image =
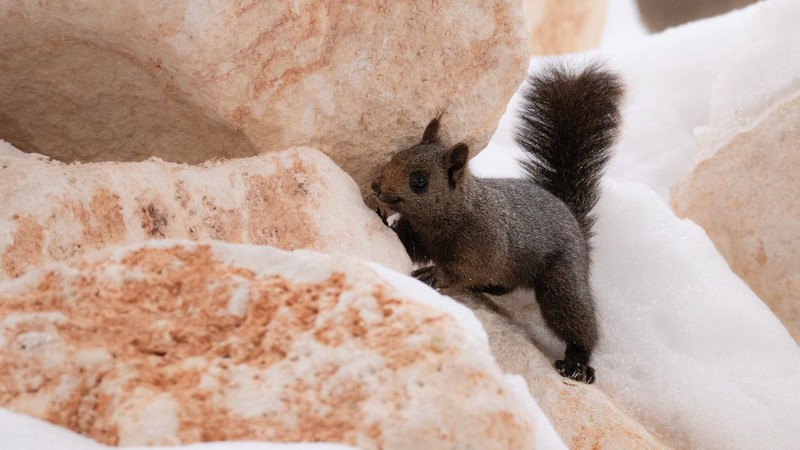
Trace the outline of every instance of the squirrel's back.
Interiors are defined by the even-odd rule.
[[[549,66],[541,74],[528,76],[528,87],[524,90],[519,123],[516,133],[516,142],[531,156],[521,162],[528,175],[534,182],[554,195],[566,204],[575,216],[586,239],[592,236],[591,229],[595,219],[589,214],[599,199],[599,183],[603,170],[611,155],[610,150],[616,138],[621,120],[619,107],[623,92],[622,83],[617,75],[606,71],[600,65],[594,64],[576,73],[560,66]]]

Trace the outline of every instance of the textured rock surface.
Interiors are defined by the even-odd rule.
[[[46,267],[0,285],[0,406],[49,420],[105,443],[124,445],[166,444],[223,440],[323,441],[347,443],[362,448],[461,448],[502,449],[532,448],[534,438],[530,412],[495,363],[479,325],[466,309],[424,288],[429,304],[411,300],[354,259],[331,259],[312,252],[289,253],[266,247],[172,241],[153,242],[110,250]]]
[[[755,0],[672,0],[668,1],[658,0],[637,0],[642,20],[651,31],[659,31],[688,22],[726,13],[732,10],[744,7],[757,1]]]
[[[135,163],[64,164],[33,157],[15,157],[7,144],[0,142],[7,150],[0,154],[0,270],[0,279],[19,276],[32,267],[50,261],[58,261],[106,246],[160,238],[208,239],[270,245],[286,249],[307,248],[329,253],[347,254],[372,260],[399,271],[408,272],[411,263],[398,239],[361,200],[358,189],[351,179],[328,158],[317,150],[300,148],[248,158],[190,166],[154,160]]]
[[[701,161],[686,180],[671,190],[671,201],[674,209],[680,216],[690,218],[702,226],[731,267],[770,307],[783,322],[796,341],[800,342],[800,202],[800,91],[795,96],[776,105],[717,148],[705,149],[710,156]]]
[[[528,56],[520,3],[513,1],[322,2],[306,0],[277,4],[244,0],[208,3],[127,1],[81,0],[58,4],[24,1],[0,3],[0,136],[26,151],[42,153],[66,161],[136,160],[155,155],[169,161],[196,163],[220,156],[241,156],[299,145],[321,148],[361,184],[368,180],[374,167],[391,152],[417,138],[427,123],[439,110],[445,109],[444,130],[455,140],[467,140],[476,151],[484,147],[508,101],[524,77]]]
[[[604,448],[615,449],[668,449],[643,426],[624,412],[595,385],[585,385],[565,380],[555,372],[552,366],[553,359],[562,355],[547,356],[538,349],[525,329],[529,324],[511,323],[508,319],[487,307],[487,303],[479,298],[466,298],[460,295],[473,310],[483,325],[488,335],[493,354],[504,371],[521,375],[526,381],[531,394],[550,420],[561,438],[571,450]],[[515,293],[509,296],[495,297],[488,304],[498,306],[508,312],[508,307],[533,293]],[[515,314],[521,323],[527,321],[519,315],[527,316],[532,312],[524,309]],[[537,310],[528,297],[522,303],[532,306],[536,315]]]
[[[574,52],[595,48],[599,45],[605,23],[608,0],[523,0],[523,7],[531,45],[531,55],[550,55]]]

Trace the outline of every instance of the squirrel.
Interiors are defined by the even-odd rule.
[[[476,178],[467,169],[469,147],[463,141],[448,147],[439,138],[441,113],[427,124],[420,143],[397,152],[381,169],[371,188],[379,205],[377,212],[387,226],[386,210],[399,215],[391,225],[414,263],[425,265],[410,274],[434,288],[502,295],[518,288],[533,288],[545,322],[566,345],[565,357],[553,365],[561,376],[589,384],[595,382],[595,369],[588,364],[599,336],[590,278],[592,227],[595,219],[590,213],[599,198],[599,182],[617,136],[621,120],[619,106],[623,93],[621,79],[598,64],[592,64],[577,73],[560,66],[550,66],[539,75],[530,75],[524,88],[515,140],[527,155],[520,162],[526,176],[522,178]]]

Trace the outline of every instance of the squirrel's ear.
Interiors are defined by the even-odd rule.
[[[444,167],[446,168],[448,176],[448,181],[451,188],[455,188],[463,179],[466,172],[466,168],[469,154],[469,147],[464,143],[458,143],[444,152],[443,157]]]
[[[434,143],[438,142],[438,133],[440,128],[440,124],[439,115],[429,122],[423,134],[422,143]]]

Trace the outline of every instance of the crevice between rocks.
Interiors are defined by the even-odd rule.
[[[141,61],[121,51],[107,49],[86,41],[66,40],[25,48],[0,51],[0,137],[24,152],[39,153],[64,162],[139,161],[155,156],[167,161],[196,164],[218,157],[243,157],[255,155],[258,151],[242,132],[209,116],[189,99],[181,98],[179,89],[171,84],[159,61]]]

